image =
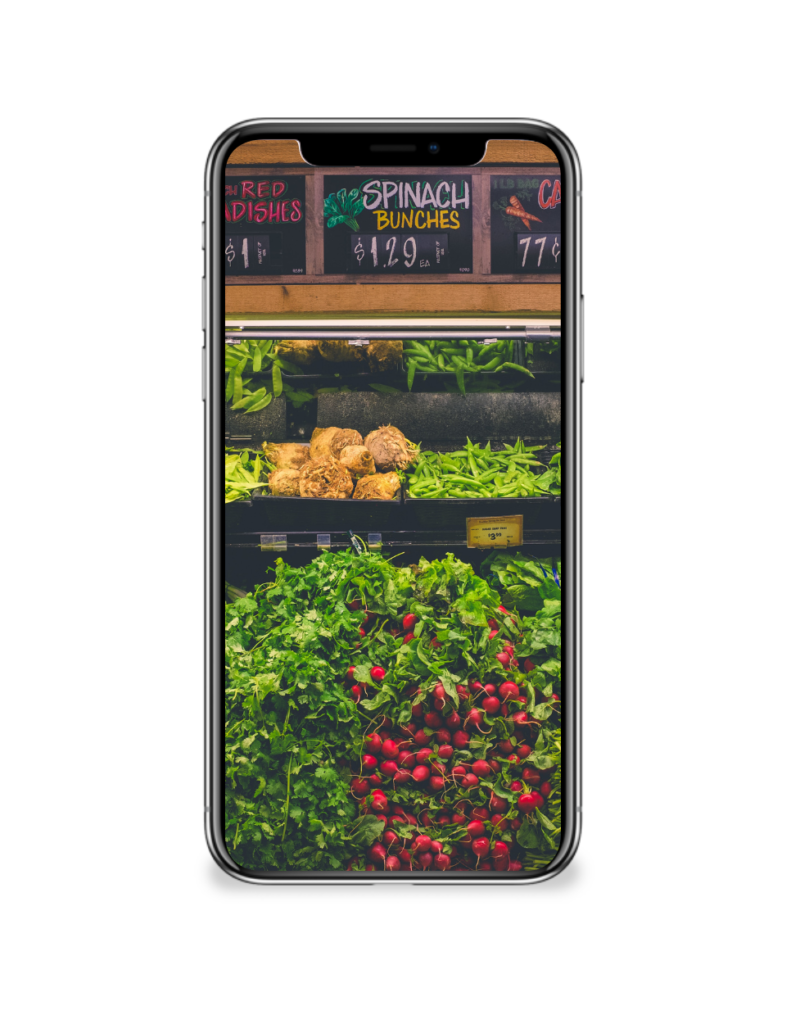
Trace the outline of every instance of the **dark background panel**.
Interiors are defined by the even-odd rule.
[[[561,219],[561,189],[559,173],[527,174],[493,174],[490,180],[491,232],[491,270],[492,274],[535,273],[558,274],[560,270],[553,257],[548,263],[546,249],[538,266],[533,242],[528,248],[528,259],[523,267],[524,246],[518,247],[518,235],[535,235],[538,239],[547,236],[547,246],[552,247],[556,235],[560,239]],[[507,213],[507,209],[516,209],[514,198],[521,207],[524,217]]]

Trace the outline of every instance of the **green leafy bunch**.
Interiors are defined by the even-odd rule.
[[[553,783],[546,806],[521,819],[516,841],[524,851],[521,863],[533,871],[556,855],[560,831],[560,802],[556,799],[560,755],[559,654],[559,600],[551,600],[530,617],[503,610],[499,593],[469,565],[452,556],[399,568],[378,553],[326,552],[303,568],[277,561],[274,581],[226,606],[226,841],[231,857],[249,870],[364,870],[366,852],[385,826],[372,814],[361,762],[366,734],[383,728],[405,736],[416,702],[430,702],[438,680],[444,687],[448,708],[464,718],[481,700],[468,690],[473,679],[499,684],[509,677],[524,686],[533,735],[528,762]],[[389,800],[417,818],[426,811],[432,823],[420,826],[450,854],[465,834],[458,824],[437,821],[459,797],[484,808],[493,791],[509,805],[497,827],[501,833],[518,823],[517,799],[523,765],[502,760],[498,771],[474,790],[457,791],[455,776],[439,794],[408,779],[397,786],[390,778],[380,783]],[[473,730],[468,750],[456,750],[447,768],[496,754],[498,744],[515,735],[511,718],[485,715],[480,731]],[[504,667],[496,657],[507,637],[526,664]],[[418,618],[408,638],[400,625],[408,611]],[[405,819],[392,827],[406,841],[412,827]],[[437,755],[436,730],[424,729],[434,759]],[[374,682],[371,668],[382,667],[384,677]],[[492,635],[491,621],[498,622],[498,635]],[[362,696],[353,697],[353,682]]]
[[[342,223],[346,223],[352,231],[356,232],[360,230],[356,219],[364,209],[364,201],[358,187],[350,190],[341,189],[336,193],[330,193],[324,200],[323,214],[327,221],[327,227],[332,228]]]
[[[267,486],[266,477],[275,467],[263,457],[260,452],[254,452],[249,449],[241,449],[225,448],[225,503],[249,498],[252,491],[259,489],[266,490]]]

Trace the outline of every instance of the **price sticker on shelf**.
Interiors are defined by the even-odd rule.
[[[467,548],[486,548],[520,546],[523,541],[523,515],[500,517],[477,517],[467,518]]]
[[[260,534],[260,550],[265,551],[283,551],[287,550],[287,534]]]

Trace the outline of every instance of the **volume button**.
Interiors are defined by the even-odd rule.
[[[580,380],[582,384],[585,378],[584,371],[585,341],[585,337],[584,306],[584,296],[580,296]]]
[[[206,349],[204,346],[201,351],[202,352],[201,367],[201,379],[202,401],[206,401],[206,378],[207,374],[206,355]]]
[[[204,275],[202,279],[201,312],[201,323],[202,329],[205,333],[206,327],[206,279]]]

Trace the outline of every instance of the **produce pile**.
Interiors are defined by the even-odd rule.
[[[265,453],[274,467],[268,478],[269,492],[275,496],[306,497],[340,499],[347,498],[393,500],[399,491],[402,479],[399,475],[416,457],[416,449],[395,426],[386,425],[370,433],[365,438],[356,430],[334,427],[314,429],[309,446],[293,443],[263,445]]]
[[[226,844],[232,858],[247,870],[536,871],[550,863],[558,850],[560,835],[560,593],[557,570],[516,553],[494,556],[482,570],[507,580],[502,598],[483,577],[452,555],[400,569],[377,553],[326,552],[302,569],[277,560],[274,581],[226,606]],[[529,587],[533,607],[524,615],[511,598],[511,587]]]
[[[426,451],[419,453],[409,478],[409,497],[421,499],[459,498],[463,499],[511,497],[516,498],[560,494],[560,451],[553,455],[548,468],[534,456],[536,452],[544,450],[544,445],[526,446],[520,439],[513,445],[505,444],[502,450],[492,451],[490,442],[484,448],[468,440],[465,448],[449,453]]]
[[[265,489],[266,485],[265,474],[270,472],[273,467],[269,461],[261,458],[260,453],[254,452],[249,449],[241,449],[225,448],[225,503],[250,498],[252,490]]]
[[[457,386],[462,393],[466,393],[466,375],[499,372],[505,370],[512,370],[533,377],[532,371],[514,361],[514,338],[498,340],[489,344],[481,344],[474,340],[436,339],[423,341],[411,340],[404,343],[404,354],[407,371],[407,385],[411,392],[416,374],[441,373],[455,373]]]

